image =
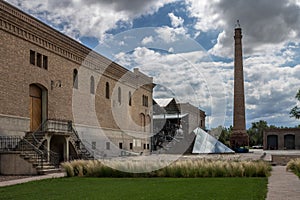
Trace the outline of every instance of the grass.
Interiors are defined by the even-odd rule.
[[[298,159],[293,159],[288,162],[286,169],[291,171],[294,172],[300,179],[300,158],[296,158]]]
[[[102,178],[80,177],[74,177],[70,178],[51,179],[31,182],[19,185],[0,188],[0,197],[4,199],[20,199],[24,200],[45,199],[106,199],[104,200],[125,199],[135,200],[142,199],[164,199],[162,200],[170,199],[174,200],[179,199],[203,199],[207,200],[212,199],[233,200],[231,199],[248,200],[261,200],[265,199],[267,191],[267,178]]]
[[[214,161],[205,159],[199,160],[180,160],[166,166],[158,167],[156,162],[146,161],[141,162],[123,161],[107,161],[107,163],[103,163],[103,161],[89,161],[79,160],[63,163],[62,165],[66,171],[69,177],[77,176],[96,177],[181,177],[185,178],[206,177],[267,177],[270,175],[271,167],[268,163],[261,161],[245,161],[223,160]],[[154,171],[148,170],[154,168],[159,169]]]

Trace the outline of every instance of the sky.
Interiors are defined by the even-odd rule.
[[[234,29],[239,19],[243,37],[243,59],[245,86],[246,119],[247,129],[254,122],[261,120],[267,121],[269,125],[292,127],[299,124],[299,120],[290,117],[289,112],[297,103],[295,96],[300,86],[300,0],[171,0],[26,0],[8,0],[6,1],[88,47],[131,70],[136,67],[146,74],[153,77],[157,86],[154,92],[154,98],[174,97],[180,102],[188,102],[204,110],[207,115],[206,122],[207,128],[213,128],[220,125],[228,127],[232,124],[233,106],[233,81]]]

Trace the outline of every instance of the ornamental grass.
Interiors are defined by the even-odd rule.
[[[149,161],[137,162],[133,162],[129,160],[122,161],[116,160],[107,161],[93,160],[76,160],[63,163],[62,166],[69,177],[77,176],[94,177],[178,177],[186,178],[207,177],[268,177],[270,174],[271,168],[270,164],[263,161],[244,161],[222,160],[194,159],[192,160],[178,160],[164,167],[160,167],[159,164]],[[148,172],[151,167],[158,169],[153,171]],[[297,163],[300,163],[299,159]]]
[[[300,178],[300,158],[296,158],[298,159],[293,159],[288,162],[287,165],[286,170],[292,171],[294,173]]]

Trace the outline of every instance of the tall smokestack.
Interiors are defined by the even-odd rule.
[[[232,148],[234,148],[242,146],[248,146],[249,144],[249,138],[246,131],[245,114],[245,109],[244,86],[243,64],[242,47],[242,31],[239,22],[239,20],[237,20],[237,24],[235,30],[234,40],[235,44],[234,51],[235,51],[234,58],[234,102],[233,111],[234,109],[233,118],[233,130],[232,134],[230,138],[230,144]]]

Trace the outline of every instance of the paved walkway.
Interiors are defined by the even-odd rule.
[[[36,180],[39,180],[53,178],[58,178],[66,176],[65,173],[52,173],[54,174],[50,174],[39,176],[34,176],[27,178],[13,180],[0,182],[0,187],[8,186],[18,184],[24,183]]]
[[[286,171],[286,166],[273,166],[273,168],[270,178],[269,176],[268,191],[266,200],[299,200],[300,198],[300,180],[294,173]]]

